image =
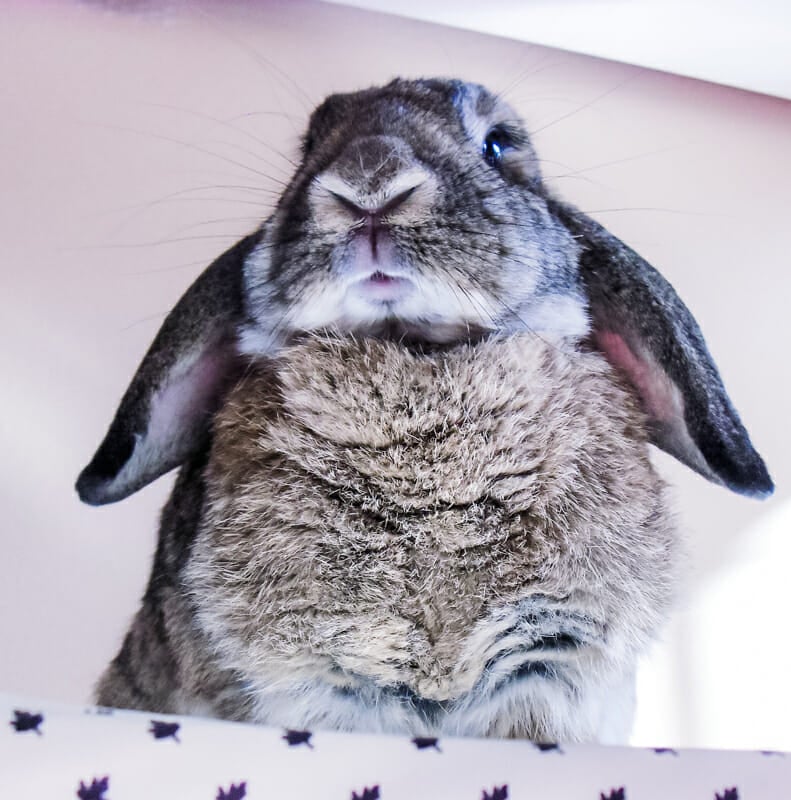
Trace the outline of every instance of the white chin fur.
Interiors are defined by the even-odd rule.
[[[586,306],[581,298],[570,295],[545,296],[532,304],[519,315],[524,323],[525,328],[542,335],[563,338],[582,339],[590,333],[591,325]]]
[[[344,333],[374,333],[389,325],[433,342],[450,342],[472,331],[478,333],[495,330],[511,333],[527,330],[556,339],[581,339],[589,333],[590,324],[584,302],[575,295],[548,295],[514,309],[506,309],[488,294],[476,289],[464,289],[447,281],[420,276],[405,270],[371,263],[366,269],[356,269],[343,280],[336,280],[311,287],[301,294],[298,302],[291,308],[273,308],[272,297],[259,297],[254,320],[240,329],[240,349],[243,354],[254,356],[271,355],[294,333],[324,330],[334,330]],[[372,278],[377,273],[387,274],[392,282],[378,282]]]

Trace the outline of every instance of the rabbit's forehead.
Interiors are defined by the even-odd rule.
[[[372,88],[353,93],[331,95],[316,109],[311,117],[305,140],[306,150],[329,144],[340,144],[351,136],[392,134],[397,133],[403,135],[417,124],[422,127],[430,120],[435,125],[454,117],[454,92],[449,83],[444,91],[438,86],[427,88],[418,82],[395,82],[384,87]]]
[[[477,144],[493,125],[506,121],[512,124],[521,122],[515,111],[497,96],[481,85],[452,80],[420,80],[416,81],[396,80],[386,86],[368,89],[353,93],[331,95],[313,112],[304,141],[306,151],[316,146],[341,145],[351,137],[378,135],[397,135],[407,140],[444,134],[456,141],[468,137]]]

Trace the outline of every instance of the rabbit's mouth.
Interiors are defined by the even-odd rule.
[[[352,264],[346,279],[337,282],[337,294],[331,290],[318,293],[312,306],[321,306],[324,315],[322,326],[312,324],[297,326],[306,331],[326,326],[365,335],[394,335],[429,342],[449,342],[469,339],[474,331],[491,329],[492,305],[488,297],[474,296],[472,291],[464,291],[449,281],[423,274],[394,258],[383,258],[373,262]],[[318,315],[310,313],[299,318],[312,322]]]
[[[411,267],[398,252],[390,236],[383,233],[379,238],[377,248],[372,248],[364,237],[357,236],[353,237],[350,248],[344,254],[336,268],[336,273],[346,288],[350,300],[356,303],[361,301],[364,306],[372,305],[378,312],[383,304],[391,307],[409,298],[416,290],[416,276]]]
[[[353,289],[362,299],[375,304],[390,304],[397,303],[405,298],[415,290],[415,283],[410,279],[402,275],[396,275],[377,270],[354,284]]]

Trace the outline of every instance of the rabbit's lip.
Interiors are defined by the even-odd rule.
[[[415,284],[410,278],[402,274],[397,274],[380,270],[375,270],[353,283],[351,288],[364,299],[376,302],[393,302],[403,299],[414,290]]]

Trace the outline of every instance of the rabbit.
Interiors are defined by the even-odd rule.
[[[268,220],[209,265],[172,309],[130,383],[104,440],[76,483],[80,499],[93,505],[119,501],[175,467],[181,467],[164,510],[150,582],[122,647],[99,681],[95,699],[103,705],[257,722],[297,729],[326,728],[411,734],[525,737],[539,741],[625,742],[633,715],[636,660],[656,637],[673,604],[681,547],[665,484],[650,464],[649,442],[663,449],[706,478],[740,494],[764,498],[774,490],[771,478],[728,397],[694,318],[666,280],[642,258],[588,216],[549,193],[524,123],[504,100],[480,85],[445,79],[395,80],[384,86],[328,97],[312,114],[302,142],[300,163]]]

